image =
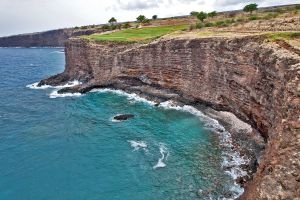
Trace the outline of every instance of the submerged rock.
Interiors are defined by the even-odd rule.
[[[130,114],[125,114],[123,115],[118,115],[113,118],[114,120],[123,121],[133,118],[134,118],[134,115]]]

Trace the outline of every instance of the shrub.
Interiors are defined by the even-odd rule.
[[[213,23],[209,22],[208,22],[203,25],[206,27],[213,27],[215,25]]]
[[[78,25],[77,27],[76,25],[75,29],[79,29]]]
[[[150,23],[150,19],[148,19],[146,18],[143,23],[145,24],[149,24]]]
[[[299,4],[295,6],[295,9],[300,10],[300,4]]]
[[[197,23],[196,25],[196,29],[200,29],[204,27],[203,23]]]
[[[190,25],[189,28],[190,31],[194,30],[196,28],[195,25]]]
[[[113,24],[110,26],[111,31],[112,30],[116,30],[117,29],[117,25]]]
[[[268,20],[273,19],[271,18],[275,18],[280,14],[276,13],[269,13],[263,17],[263,19]]]
[[[285,13],[285,9],[284,11],[282,8],[278,8],[273,10],[275,11],[273,12],[282,13],[280,14]]]
[[[231,18],[236,16],[237,13],[235,12],[231,12],[228,14],[226,15]]]
[[[215,26],[220,27],[222,27],[227,26],[225,22],[223,21],[217,21],[216,23],[215,21]]]
[[[229,19],[225,20],[226,25],[227,24],[230,24],[235,23],[235,20],[233,19]]]
[[[121,30],[122,29],[122,25],[121,24],[117,24],[116,26],[116,30],[117,29]]]
[[[155,20],[159,17],[157,15],[153,15],[152,18],[154,20]]]
[[[243,22],[246,21],[245,18],[239,18],[235,21],[239,22]]]
[[[129,22],[127,22],[123,24],[123,28],[126,29],[130,28],[131,26]]]
[[[251,21],[260,19],[258,17],[254,15],[255,16],[250,16],[248,19]]]
[[[292,11],[296,10],[296,6],[288,6],[290,7],[286,7],[285,10],[288,11]]]
[[[110,30],[110,26],[106,24],[101,27],[103,31],[105,31]]]
[[[88,26],[82,26],[79,28],[84,29],[88,29]]]
[[[193,11],[189,14],[192,16],[198,17],[196,16],[200,13],[199,12]]]
[[[213,18],[213,17],[217,16],[217,12],[215,11],[208,13],[207,16]]]

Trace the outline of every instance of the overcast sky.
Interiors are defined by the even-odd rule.
[[[296,3],[300,3],[300,0],[0,0],[0,36],[41,31],[60,28],[84,25],[106,23],[110,17],[114,16],[119,21],[135,20],[137,16],[141,14],[145,15],[149,18],[156,13],[160,17],[165,17],[182,15],[186,15],[193,11],[211,11],[215,10],[220,11],[237,9],[241,9],[246,4],[254,2],[262,7],[272,5],[278,5]]]

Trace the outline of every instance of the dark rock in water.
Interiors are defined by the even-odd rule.
[[[69,82],[67,81],[70,81],[70,76],[67,74],[61,73],[63,74],[60,74],[50,77],[39,82],[38,86],[41,87],[39,86],[45,85],[49,85],[54,86],[63,85]]]
[[[156,107],[158,107],[160,104],[160,102],[158,102],[153,105]]]
[[[226,191],[224,195],[224,197],[228,199],[233,197],[233,193],[230,191]]]
[[[239,177],[236,179],[236,183],[242,186],[246,183],[246,179],[245,181],[244,177]]]
[[[119,115],[114,117],[114,120],[123,121],[127,120],[134,117],[134,115],[130,114],[125,114],[123,115]]]

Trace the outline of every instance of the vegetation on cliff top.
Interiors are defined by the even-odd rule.
[[[267,31],[261,31],[269,27],[275,26],[273,21],[277,18],[278,24],[282,23],[280,19],[295,17],[297,19],[299,9],[299,5],[295,5],[270,8],[263,8],[257,9],[257,4],[250,4],[244,7],[243,11],[236,11],[221,13],[215,11],[207,13],[205,12],[199,12],[193,11],[189,17],[158,19],[155,14],[150,20],[143,15],[141,15],[133,22],[116,23],[117,20],[114,18],[110,19],[108,24],[102,26],[101,28],[103,32],[108,31],[112,31],[114,32],[98,33],[91,35],[80,36],[92,42],[105,42],[128,43],[138,42],[142,43],[151,41],[170,33],[177,35],[179,34],[178,30],[190,30],[186,32],[180,32],[180,34],[200,35],[211,36],[231,35],[240,32],[244,32],[244,29],[255,32],[267,33]],[[284,33],[277,35],[272,34],[274,28],[269,28],[268,41],[274,41],[280,39],[288,39],[293,38],[294,32],[292,35],[289,33]],[[199,29],[199,31],[191,31],[195,29]],[[230,32],[230,34],[224,34],[224,32]],[[297,27],[292,30],[297,31]],[[245,12],[251,13],[250,15]]]
[[[134,42],[145,42],[158,38],[162,36],[176,31],[185,30],[188,28],[188,25],[176,25],[172,26],[167,26],[151,27],[147,27],[135,29],[128,29],[106,34],[95,34],[87,36],[82,36],[82,38],[97,42],[107,41],[108,42],[129,42],[127,43]]]
[[[291,40],[296,38],[300,38],[300,32],[276,32],[272,33],[268,33],[266,34],[267,38],[269,41],[286,40]]]

